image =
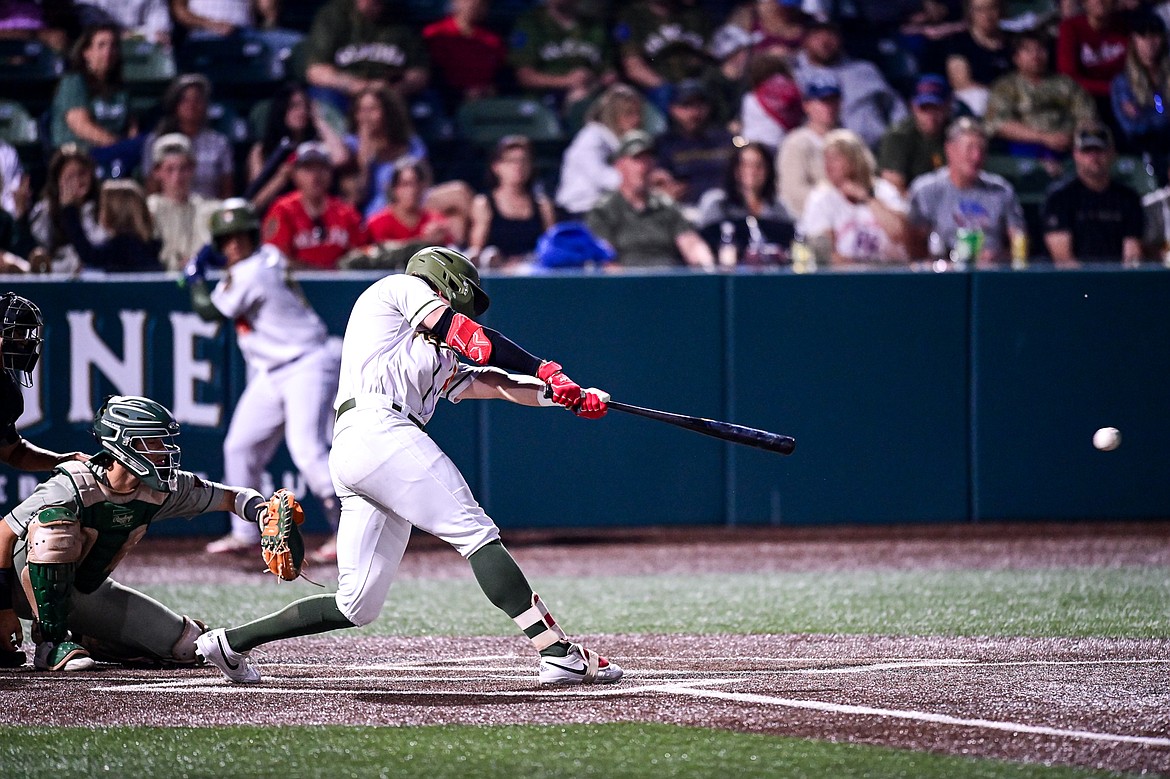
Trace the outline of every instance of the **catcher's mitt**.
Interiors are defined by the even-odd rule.
[[[269,572],[287,581],[295,580],[300,574],[304,559],[304,544],[298,528],[304,520],[303,510],[292,492],[285,489],[278,489],[266,504],[266,511],[261,520],[261,546],[264,560]]]

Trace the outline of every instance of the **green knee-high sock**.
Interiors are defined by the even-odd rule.
[[[279,611],[238,627],[226,630],[225,635],[231,648],[237,652],[247,652],[258,646],[275,640],[314,634],[356,626],[338,610],[335,594],[321,594],[295,601]]]
[[[492,541],[468,557],[468,561],[481,588],[490,601],[512,619],[531,608],[533,591],[522,571],[500,541]],[[564,656],[568,648],[564,642],[559,642],[541,651],[542,656]],[[529,639],[545,630],[543,625],[538,624],[525,631]]]

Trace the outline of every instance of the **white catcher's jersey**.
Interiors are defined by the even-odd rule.
[[[250,367],[263,370],[278,368],[322,347],[328,335],[326,326],[306,300],[299,286],[290,275],[287,258],[274,246],[265,244],[249,257],[231,266],[211,294],[212,302],[222,315],[235,321],[239,346]]]
[[[444,397],[455,403],[476,373],[491,369],[477,368],[462,363],[450,348],[431,337],[425,337],[418,327],[431,312],[446,305],[423,279],[396,273],[379,280],[360,295],[353,308],[344,337],[338,395],[335,407],[349,399],[367,395],[379,395],[403,405],[426,423],[433,414],[438,398]]]

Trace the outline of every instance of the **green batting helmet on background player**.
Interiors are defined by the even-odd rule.
[[[155,401],[141,396],[111,396],[98,411],[94,419],[93,433],[105,451],[152,489],[171,493],[177,486],[177,472],[180,460],[180,449],[175,440],[179,433],[179,425],[169,410]]]
[[[212,238],[218,247],[224,237],[240,233],[250,233],[258,238],[260,224],[260,220],[251,204],[243,198],[231,198],[222,202],[221,206],[212,213],[209,219],[209,230]]]
[[[431,246],[416,252],[406,264],[405,273],[420,277],[430,282],[456,312],[474,318],[484,313],[490,304],[490,299],[482,288],[478,271],[468,258],[454,250],[443,247]]]

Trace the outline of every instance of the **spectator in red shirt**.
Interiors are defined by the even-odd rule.
[[[1123,70],[1128,46],[1128,29],[1114,12],[1114,0],[1083,0],[1083,14],[1064,19],[1060,24],[1057,42],[1057,70],[1073,79],[1097,101],[1099,116],[1108,116],[1112,113],[1109,101],[1111,81]]]
[[[433,65],[451,106],[465,99],[474,99],[495,94],[497,77],[506,62],[507,51],[501,38],[481,24],[486,12],[486,0],[452,0],[452,14],[424,28],[423,35]]]
[[[295,191],[279,198],[273,204],[263,222],[263,241],[277,247],[290,259],[294,268],[321,269],[335,269],[339,258],[351,249],[367,245],[370,237],[360,214],[348,203],[329,194],[333,170],[329,152],[322,143],[306,142],[298,145],[294,159],[293,178]]]
[[[445,245],[453,240],[445,218],[441,213],[422,207],[422,196],[427,184],[427,179],[423,165],[414,162],[397,165],[390,181],[387,206],[375,214],[369,221],[369,235],[374,242],[423,240],[433,244]]]

